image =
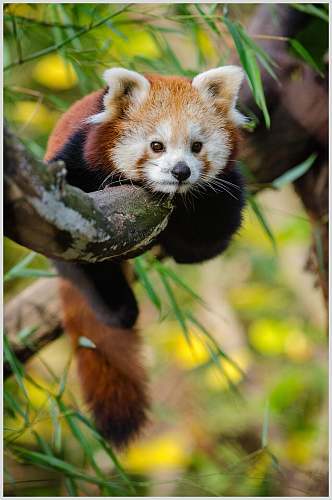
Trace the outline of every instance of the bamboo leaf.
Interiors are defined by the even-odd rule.
[[[247,198],[252,209],[261,225],[265,232],[267,236],[270,240],[272,244],[275,253],[277,249],[276,245],[276,241],[274,237],[273,233],[259,205],[253,196],[249,194],[247,194]]]
[[[317,154],[313,153],[303,162],[287,171],[272,182],[272,187],[279,189],[303,176],[312,166],[317,158]]]
[[[159,270],[167,276],[172,279],[173,282],[185,291],[194,299],[201,304],[201,305],[206,306],[206,304],[200,296],[193,290],[170,268],[166,266],[159,263]]]
[[[226,15],[223,20],[227,28],[233,39],[235,45],[242,65],[247,74],[249,85],[253,93],[256,102],[262,111],[265,119],[266,127],[270,128],[270,119],[266,104],[260,72],[252,45],[248,44],[246,37],[243,37],[243,32],[238,28],[237,24],[233,23]]]
[[[38,434],[35,430],[33,430],[31,431],[34,436],[39,447],[46,455],[53,456],[53,454],[52,450],[48,444],[43,437]]]
[[[36,326],[32,326],[24,328],[17,333],[17,336],[18,340],[23,344],[25,344],[30,338],[38,329],[40,327]]]
[[[211,29],[215,34],[220,35],[220,31],[213,20],[210,18],[211,14],[207,15],[205,13],[202,8],[200,4],[194,4],[194,5],[196,9]]]
[[[4,358],[9,364],[19,386],[25,396],[27,400],[29,400],[28,395],[25,388],[23,380],[25,375],[24,367],[17,359],[11,349],[8,339],[5,334],[3,339],[4,351]]]
[[[93,484],[105,486],[110,484],[110,481],[100,480],[99,478],[92,476],[72,465],[56,457],[45,454],[38,452],[32,451],[19,446],[13,446],[12,451],[17,454],[17,456],[27,462],[35,465],[39,465],[40,467],[52,470],[56,470],[65,474],[70,477],[79,479],[83,481],[92,483]]]
[[[190,338],[190,333],[187,326],[185,316],[182,311],[178,304],[174,294],[171,286],[169,283],[168,278],[164,273],[159,263],[157,261],[156,267],[168,297],[174,313],[179,324],[189,345],[191,345]]]
[[[88,427],[92,434],[98,441],[111,459],[117,470],[119,474],[131,489],[131,490],[135,492],[135,490],[131,481],[124,469],[121,465],[111,447],[105,440],[88,419],[80,413],[76,411],[73,411],[72,414],[75,418],[81,421],[84,425]]]
[[[319,67],[316,62],[311,55],[307,50],[298,40],[294,39],[289,39],[289,42],[291,46],[297,54],[315,70],[323,77],[324,75]]]
[[[291,4],[293,8],[319,18],[327,22],[329,22],[329,18],[328,14],[321,9],[315,5],[311,4],[297,3]]]
[[[190,321],[204,334],[209,341],[214,347],[215,351],[217,352],[219,356],[225,359],[231,364],[233,365],[236,370],[244,376],[246,375],[243,371],[235,361],[223,350],[221,348],[219,345],[208,330],[201,324],[197,318],[193,316],[190,312],[187,312],[187,316]],[[219,366],[219,361],[218,364]]]
[[[140,256],[135,258],[134,264],[134,268],[139,278],[140,282],[145,290],[149,298],[158,310],[160,313],[162,308],[160,299],[155,291],[151,282],[148,276],[148,274],[144,267],[144,258]]]
[[[24,269],[33,261],[37,254],[36,252],[29,252],[26,256],[8,271],[4,276],[4,282],[14,278],[12,276],[16,277],[19,272]]]
[[[64,481],[65,486],[69,496],[72,497],[78,497],[79,495],[77,486],[75,480],[71,477],[66,477]]]

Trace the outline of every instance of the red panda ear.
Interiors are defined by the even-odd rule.
[[[223,107],[228,113],[232,121],[237,125],[243,125],[247,120],[235,107],[239,91],[243,80],[244,74],[243,70],[238,66],[230,65],[209,70],[198,75],[193,79],[192,84],[194,88],[196,88],[203,98],[207,100]]]
[[[112,120],[118,116],[123,109],[130,106],[133,107],[137,106],[143,102],[147,97],[150,89],[150,83],[145,77],[136,72],[124,69],[125,68],[113,68],[105,71],[103,76],[108,86],[108,90],[104,97],[103,101],[105,110],[95,115],[91,116],[87,121],[91,123],[101,123]]]

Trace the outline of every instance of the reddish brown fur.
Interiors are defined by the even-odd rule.
[[[138,360],[139,338],[137,332],[130,330],[122,330],[108,327],[98,321],[90,307],[78,290],[66,280],[61,279],[60,288],[64,313],[64,324],[77,350],[79,372],[82,380],[84,395],[94,414],[98,428],[116,444],[125,444],[139,429],[146,420],[146,411],[148,403],[145,387],[146,383],[145,373]],[[91,167],[102,165],[108,173],[113,167],[109,152],[117,141],[128,124],[119,111],[119,117],[111,123],[104,123],[97,125],[87,125],[83,121],[90,116],[99,112],[99,104],[104,91],[99,90],[78,101],[61,117],[49,139],[45,158],[46,162],[56,155],[75,131],[83,126],[89,131],[84,150]],[[176,117],[184,104],[192,99],[199,100],[199,95],[187,79],[180,77],[165,77],[155,75],[147,77],[151,84],[151,93],[137,114],[130,117],[131,123],[137,124],[147,114],[156,121],[166,113]],[[229,135],[232,151],[231,160],[235,156],[238,140],[238,131],[230,122],[225,122]],[[77,339],[81,336],[85,336],[94,342],[96,349],[79,347]],[[167,96],[167,108],[160,106],[160,99],[163,95]],[[206,171],[210,170],[210,165],[206,157],[204,163]],[[138,163],[143,165],[147,158],[144,154]],[[225,114],[224,103],[220,102],[220,112]],[[173,132],[178,133],[182,122],[179,118],[179,128]],[[229,162],[226,168],[232,168],[233,163]]]
[[[103,90],[99,90],[92,93],[77,101],[61,116],[48,140],[47,149],[44,159],[48,162],[62,148],[69,138],[77,129],[81,128],[84,120],[90,116],[98,112],[98,103],[104,91]]]
[[[136,331],[108,327],[97,320],[93,312],[78,290],[66,280],[60,279],[60,291],[64,309],[64,325],[71,338],[77,353],[78,367],[85,399],[93,412],[98,429],[117,446],[123,446],[135,435],[147,419],[146,411],[148,406],[148,400],[146,390],[146,377],[145,372],[139,361],[140,340]],[[78,340],[80,336],[86,337],[94,343],[97,348],[78,347]]]
[[[190,80],[183,77],[175,76],[146,75],[151,85],[151,90],[147,99],[136,113],[131,113],[130,120],[124,120],[126,109],[119,107],[118,117],[110,122],[91,126],[84,124],[84,127],[89,127],[85,150],[86,159],[92,167],[104,168],[106,174],[115,168],[110,157],[110,152],[119,139],[127,126],[140,124],[142,117],[149,116],[150,123],[155,123],[167,114],[177,121],[178,125],[174,132],[175,136],[181,132],[181,126],[182,122],[180,114],[184,105],[193,101],[200,102],[201,106],[204,106],[196,89],[192,87]],[[93,93],[76,102],[60,119],[49,139],[45,160],[49,160],[58,152],[75,130],[81,127],[85,119],[94,114],[99,112],[98,104],[104,91],[100,90]],[[221,99],[216,104],[225,123],[225,127],[229,134],[229,140],[231,151],[236,150],[239,133],[237,129],[230,121],[226,119],[228,106],[225,100]],[[160,100],[167,102],[167,106],[160,106]],[[141,165],[145,164],[142,159]]]

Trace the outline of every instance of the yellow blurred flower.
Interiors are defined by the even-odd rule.
[[[272,458],[270,454],[264,449],[255,459],[249,466],[247,472],[247,477],[250,484],[251,488],[256,488],[260,486],[263,482],[272,464]]]
[[[13,120],[20,123],[24,126],[32,128],[39,132],[47,133],[52,129],[59,115],[56,111],[50,111],[47,107],[39,102],[33,101],[18,101],[11,112]]]
[[[241,242],[246,246],[254,247],[267,252],[268,253],[273,253],[273,248],[270,240],[266,233],[261,224],[251,210],[247,209],[245,213],[244,223],[241,230]]]
[[[175,328],[169,331],[169,335],[164,346],[166,351],[171,354],[181,367],[188,369],[193,368],[208,361],[210,358],[209,352],[202,341],[198,339],[192,331],[190,337],[190,345],[187,341],[182,331],[177,326]]]
[[[36,64],[33,71],[33,77],[36,81],[44,86],[57,91],[67,90],[73,87],[77,84],[78,80],[77,76],[73,67],[70,63],[57,54],[50,54],[40,59]]]
[[[275,356],[276,355],[285,354],[294,361],[303,361],[309,358],[312,353],[312,349],[308,339],[301,331],[298,325],[291,320],[286,321],[264,318],[266,319],[259,319],[251,323],[248,331],[249,339],[253,347],[259,352],[265,355]]]
[[[272,356],[282,354],[284,350],[284,343],[288,333],[289,326],[281,321],[270,319],[259,319],[251,323],[248,333],[251,344],[257,351],[263,354]]]
[[[295,330],[290,333],[285,342],[285,353],[288,357],[294,361],[302,362],[308,360],[312,355],[313,351],[311,343],[308,339],[300,330]]]
[[[156,471],[183,468],[190,462],[190,453],[182,435],[173,433],[167,433],[163,435],[150,440],[146,442],[139,443],[130,447],[123,457],[122,462],[125,467],[136,473],[147,473]]]
[[[29,4],[23,3],[17,3],[19,4],[12,3],[14,4],[9,4],[6,10],[7,14],[25,17],[32,19],[39,19],[40,17],[39,12],[31,6]]]
[[[312,442],[310,438],[308,439],[307,434],[301,433],[295,433],[289,437],[285,444],[285,454],[288,460],[298,465],[305,465],[311,460],[312,456]]]
[[[276,306],[281,307],[285,302],[281,291],[272,289],[264,284],[258,283],[252,283],[250,284],[244,284],[239,287],[230,290],[229,296],[233,306],[241,310],[251,312],[255,312],[262,309],[274,309]]]
[[[27,380],[24,381],[24,384],[28,398],[31,403],[32,407],[37,410],[43,406],[44,406],[46,402],[49,397],[48,391],[52,391],[52,386],[48,384],[44,379],[40,379],[35,376],[33,378],[40,387],[34,384]],[[45,390],[42,389],[45,388]]]
[[[127,40],[119,37],[113,37],[113,43],[110,48],[110,53],[118,58],[122,58],[124,55],[130,58],[137,56],[140,56],[150,58],[157,58],[160,56],[160,52],[151,35],[147,31],[134,29],[132,28],[124,27],[120,30],[127,36]]]
[[[205,379],[209,387],[219,390],[228,390],[230,383],[236,385],[243,379],[243,375],[247,370],[250,364],[250,353],[246,350],[242,349],[237,352],[229,353],[229,356],[240,369],[237,368],[232,362],[225,359],[220,360],[220,367],[213,365],[205,371]]]
[[[17,443],[32,446],[36,445],[36,439],[33,432],[37,433],[47,441],[51,441],[53,430],[53,426],[48,412],[49,404],[49,396],[48,391],[52,391],[52,386],[44,380],[34,375],[33,378],[37,384],[40,384],[41,388],[25,379],[23,383],[26,391],[27,399],[29,402],[29,418],[30,424],[25,431],[18,435],[15,439]],[[6,419],[6,426],[13,430],[21,430],[25,422],[21,415],[17,414],[15,417]],[[42,390],[44,386],[46,390]]]
[[[202,51],[207,58],[213,58],[217,56],[216,51],[211,39],[205,31],[201,29],[199,29],[197,33],[197,37],[199,45],[202,50]]]

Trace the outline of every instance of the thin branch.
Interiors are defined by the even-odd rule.
[[[4,313],[5,333],[8,339],[12,349],[20,362],[24,363],[43,347],[58,337],[62,334],[60,300],[57,288],[57,280],[53,278],[47,278],[38,280],[18,294],[6,304]],[[11,375],[10,365],[4,362],[4,379]],[[20,340],[18,333],[23,330],[30,333]]]
[[[28,23],[37,24],[38,26],[54,28],[67,29],[69,28],[74,29],[80,30],[85,27],[85,26],[73,24],[66,24],[54,22],[49,22],[27,17],[9,14],[5,14],[4,17],[4,21],[10,21],[14,19],[19,22],[23,23],[27,22]]]
[[[280,36],[274,35],[254,34],[250,37],[257,39],[269,40],[284,41],[288,41],[289,39],[289,37]]]

